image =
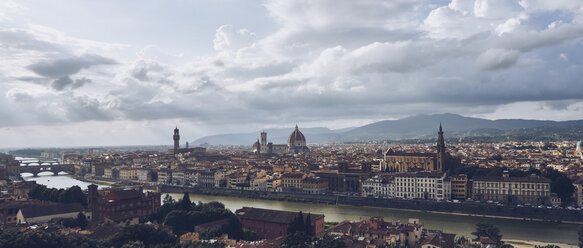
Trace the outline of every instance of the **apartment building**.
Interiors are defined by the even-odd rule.
[[[474,178],[472,184],[472,198],[476,200],[493,201],[508,203],[519,203],[542,204],[549,203],[551,195],[550,190],[550,186],[551,180],[549,179],[534,175],[527,177],[509,177],[507,172],[501,177],[479,178]]]

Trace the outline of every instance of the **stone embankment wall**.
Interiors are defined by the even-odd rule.
[[[243,197],[276,200],[284,200],[304,202],[311,202],[331,204],[342,204],[356,206],[364,206],[379,207],[409,210],[441,212],[480,216],[502,217],[522,219],[564,222],[572,222],[583,223],[583,211],[542,207],[544,208],[521,206],[502,206],[494,204],[470,202],[458,203],[442,201],[391,199],[358,197],[354,196],[318,195],[303,194],[299,193],[271,192],[253,191],[232,189],[216,188],[211,188],[207,189],[201,188],[185,187],[166,185],[159,186],[159,191],[163,193],[184,193],[184,192],[215,195]]]

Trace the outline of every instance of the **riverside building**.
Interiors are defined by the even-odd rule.
[[[510,177],[506,171],[502,177],[478,178],[474,178],[472,184],[472,196],[474,200],[494,201],[508,203],[518,203],[541,204],[549,203],[551,195],[550,190],[550,186],[551,180],[546,178],[541,177],[534,175],[527,177]]]

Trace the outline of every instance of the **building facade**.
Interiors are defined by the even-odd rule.
[[[144,219],[148,217],[161,206],[161,193],[148,192],[144,193],[138,190],[132,189],[109,189],[97,190],[97,186],[92,184],[88,186],[88,207],[92,211],[94,220],[102,220],[105,218],[115,221],[125,220],[135,218]]]
[[[362,190],[361,195],[365,197],[382,198],[395,198],[395,183],[394,176],[384,175],[377,175],[373,177],[362,181]]]
[[[521,177],[509,177],[506,172],[503,177],[479,178],[474,178],[472,184],[472,197],[474,200],[487,201],[494,201],[508,203],[519,203],[542,204],[549,203],[551,195],[550,190],[550,185],[551,181],[549,179],[537,176]]]
[[[451,198],[457,200],[466,200],[468,197],[468,180],[467,175],[463,174],[459,174],[461,175],[452,176],[451,179]]]
[[[287,172],[289,173],[284,173],[281,178],[282,180],[282,190],[285,192],[302,192],[302,180],[307,177],[306,176],[306,175],[300,172]]]
[[[301,182],[302,192],[306,194],[324,194],[329,191],[328,190],[328,181],[325,179],[317,177],[306,177],[308,178],[304,178]]]
[[[421,153],[399,152],[390,148],[385,152],[383,160],[380,161],[380,166],[377,167],[382,171],[389,172],[406,172],[429,171],[436,171],[450,173],[458,164],[457,160],[447,153],[441,124],[440,123],[436,148],[436,153]]]
[[[445,178],[445,173],[436,171],[434,172],[426,172],[404,173],[397,173],[395,176],[395,197],[405,199],[421,199],[442,200],[446,200],[447,195],[452,193],[447,192],[447,189],[452,187],[444,185],[449,182]]]

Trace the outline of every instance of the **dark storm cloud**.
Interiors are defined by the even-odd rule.
[[[86,69],[98,65],[109,65],[116,64],[115,60],[96,55],[90,54],[86,54],[88,55],[51,60],[40,62],[27,66],[26,68],[32,71],[41,76],[52,78],[59,78],[64,76],[68,76],[79,72],[83,69]]]

